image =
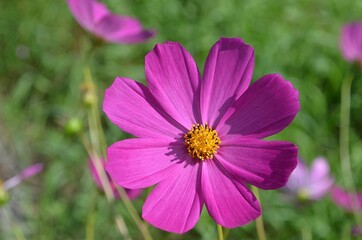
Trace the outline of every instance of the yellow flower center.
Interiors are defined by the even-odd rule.
[[[188,133],[184,136],[187,149],[191,157],[201,159],[199,160],[212,159],[217,152],[217,149],[219,149],[219,145],[221,142],[216,131],[214,130],[206,124],[198,124],[194,125]]]
[[[309,200],[310,196],[309,192],[306,188],[302,188],[297,192],[297,196],[300,201],[305,201]]]

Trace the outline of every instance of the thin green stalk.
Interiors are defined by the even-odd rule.
[[[127,209],[131,216],[134,221],[140,230],[145,240],[152,240],[152,237],[149,231],[148,230],[147,226],[144,221],[140,218],[136,210],[128,196],[126,192],[123,188],[118,188],[118,191],[121,197],[121,198],[125,204]]]
[[[258,238],[260,240],[267,240],[266,235],[264,227],[263,219],[262,216],[261,216],[256,219],[256,227]],[[260,203],[259,189],[254,186],[252,186],[252,191]]]
[[[10,223],[14,234],[17,240],[25,240],[25,236],[22,230],[17,224],[12,222],[5,209],[3,209],[3,214],[4,214],[7,219],[8,217],[8,219]]]
[[[351,88],[353,77],[349,74],[342,83],[341,92],[341,98],[340,121],[340,157],[341,165],[343,176],[345,183],[348,188],[352,193],[353,197],[352,208],[354,209],[353,213],[357,222],[360,227],[362,227],[362,222],[361,215],[358,213],[360,209],[358,202],[356,190],[354,183],[353,177],[353,173],[351,165],[349,149],[349,142],[350,120],[350,112],[351,92]]]
[[[108,200],[111,202],[115,199],[115,196],[101,162],[100,156],[102,156],[103,160],[107,162],[106,149],[106,144],[100,116],[98,106],[98,97],[96,91],[96,86],[94,83],[89,67],[85,67],[84,72],[85,84],[89,87],[85,90],[91,91],[85,94],[90,94],[90,99],[93,100],[90,105],[87,112],[90,134],[91,141],[90,152],[92,152],[92,155],[96,169],[100,177],[101,183],[105,191]],[[153,240],[148,230],[146,225],[139,216],[137,212],[124,189],[120,187],[118,190],[120,194],[122,200],[125,204],[127,209],[140,231],[142,235],[145,240]],[[124,232],[124,228],[126,227],[124,220],[120,216],[116,216],[116,223],[118,228],[121,233]]]
[[[221,225],[217,224],[218,239],[219,240],[224,240],[223,229],[223,227]]]

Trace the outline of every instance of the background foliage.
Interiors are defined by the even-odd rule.
[[[114,211],[123,213],[132,235],[138,239],[138,231],[120,202],[112,210],[103,195],[99,193],[92,181],[87,166],[88,157],[79,139],[69,127],[69,120],[79,119],[86,128],[85,110],[82,100],[81,84],[83,80],[83,68],[86,62],[85,52],[90,48],[92,37],[77,24],[71,15],[65,1],[28,0],[0,1],[0,142],[12,157],[6,158],[0,155],[0,179],[6,179],[33,162],[39,161],[45,163],[45,172],[11,191],[11,203],[0,214],[0,239],[14,239],[21,228],[27,239],[84,239],[87,227],[94,221],[95,239],[119,239],[119,234],[113,222]],[[106,44],[97,48],[89,65],[98,83],[98,90],[101,100],[105,88],[111,84],[115,76],[125,76],[144,82],[144,56],[156,43],[168,40],[179,42],[192,53],[201,71],[210,47],[222,36],[242,38],[255,48],[256,63],[253,81],[268,73],[279,72],[299,90],[302,109],[292,125],[274,138],[292,141],[299,146],[300,156],[309,163],[317,156],[325,156],[329,161],[332,173],[338,184],[344,185],[340,168],[338,139],[339,133],[340,89],[342,80],[349,74],[353,74],[351,121],[351,158],[357,187],[362,191],[362,179],[358,178],[362,169],[362,79],[359,71],[353,68],[342,59],[338,45],[340,30],[343,23],[358,19],[362,11],[362,2],[350,0],[343,1],[333,0],[316,1],[308,0],[295,1],[185,0],[174,1],[118,0],[105,0],[111,11],[140,18],[145,26],[159,31],[157,37],[144,44],[136,45],[122,45]],[[268,239],[299,239],[310,236],[316,239],[349,239],[349,231],[354,222],[353,217],[334,205],[328,196],[321,201],[304,206],[296,207],[283,199],[279,192],[261,191],[261,200]],[[204,209],[202,217],[195,229],[184,235],[182,239],[216,239],[216,227]],[[247,226],[229,231],[229,239],[256,239],[255,226],[252,222]],[[108,145],[127,136],[114,126],[104,117]],[[155,239],[180,239],[179,235],[171,234],[149,227]],[[134,202],[140,212],[143,199]]]

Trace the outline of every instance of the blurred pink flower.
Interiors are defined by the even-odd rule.
[[[357,62],[362,63],[362,23],[360,22],[353,22],[343,26],[343,27],[340,40],[340,45],[342,52],[343,57],[348,61],[351,62]]]
[[[257,218],[261,213],[260,204],[246,185],[251,184],[263,189],[276,189],[284,186],[297,163],[297,148],[293,143],[278,141],[267,141],[261,139],[278,133],[289,125],[296,115],[300,108],[297,90],[279,74],[270,74],[261,78],[250,86],[254,67],[254,49],[238,38],[221,38],[211,49],[205,64],[203,77],[200,76],[198,68],[189,52],[177,42],[169,42],[158,44],[145,58],[145,70],[148,87],[133,80],[121,77],[116,78],[112,86],[106,90],[103,105],[103,110],[111,121],[125,131],[137,137],[115,143],[107,149],[108,160],[106,168],[116,183],[124,187],[135,188],[144,188],[157,184],[143,205],[142,217],[154,226],[170,232],[183,233],[194,227],[200,216],[204,203],[211,217],[220,225],[230,228],[244,225]]]
[[[94,161],[90,159],[89,162],[89,166],[91,173],[93,179],[96,184],[100,190],[104,191],[100,178],[95,165]],[[130,199],[134,199],[141,195],[141,194],[143,190],[141,189],[125,189],[125,190],[127,194]],[[106,174],[111,187],[115,198],[120,198],[120,195],[118,191],[116,186],[108,174],[108,173],[105,172]],[[102,165],[103,170],[105,166],[105,163],[103,159],[100,159],[100,162]]]
[[[352,193],[348,192],[337,186],[332,187],[331,195],[332,199],[335,204],[343,208],[348,211],[352,212],[358,210],[356,211],[362,212],[362,194],[360,193],[356,193],[358,194],[354,197]]]
[[[123,16],[112,14],[105,5],[94,0],[67,0],[68,5],[75,18],[83,28],[108,42],[126,44],[144,42],[155,35],[155,31],[151,30],[145,30],[137,19],[127,16]]]
[[[288,195],[297,200],[318,200],[328,193],[334,181],[329,173],[329,166],[327,160],[323,158],[319,157],[314,160],[312,165],[309,169],[302,160],[298,158],[298,164],[297,166],[290,176],[288,181],[284,189],[283,189]]]

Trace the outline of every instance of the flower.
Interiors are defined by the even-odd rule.
[[[292,173],[284,189],[286,193],[295,198],[302,201],[307,200],[318,200],[324,196],[330,189],[334,181],[329,174],[329,166],[327,160],[323,158],[319,157],[314,160],[312,165],[309,169],[301,159],[298,160],[298,165]]]
[[[342,54],[345,59],[346,60],[350,62],[360,62],[361,64],[362,58],[362,23],[360,22],[353,22],[343,26],[343,27],[340,40],[340,45],[342,52]]]
[[[144,188],[157,184],[144,203],[142,217],[152,225],[170,232],[183,233],[193,228],[198,220],[204,204],[212,218],[220,225],[230,228],[246,224],[258,217],[262,212],[258,201],[245,184],[249,183],[263,189],[276,189],[284,186],[297,163],[297,147],[291,143],[279,141],[265,141],[259,139],[275,134],[290,124],[300,108],[297,90],[278,74],[266,75],[250,86],[254,65],[254,49],[237,38],[221,38],[211,49],[205,64],[204,73],[202,79],[192,56],[179,43],[173,42],[158,44],[145,58],[145,70],[148,87],[133,80],[119,76],[106,91],[102,109],[111,121],[125,131],[137,137],[117,142],[107,149],[108,161],[106,169],[116,183],[126,188]]]
[[[127,16],[123,16],[112,14],[105,5],[94,0],[67,0],[70,10],[78,22],[83,28],[108,42],[125,44],[142,42],[154,36],[155,32],[152,30],[145,30],[137,19]]]
[[[43,170],[43,164],[39,163],[38,163],[28,167],[22,171],[18,174],[9,179],[4,182],[3,183],[0,178],[0,182],[0,206],[8,202],[9,197],[7,191],[13,188],[19,184],[26,179],[31,177],[39,173]]]
[[[89,168],[93,179],[96,184],[101,191],[104,191],[104,189],[102,185],[101,180],[98,173],[95,160],[89,159]],[[141,189],[125,189],[125,190],[127,194],[130,199],[134,199],[141,195],[141,194],[143,190]],[[111,188],[113,192],[115,198],[120,198],[120,195],[118,191],[116,186],[108,174],[105,172],[107,176],[107,181],[108,179]],[[99,159],[99,163],[101,163],[101,166],[103,169],[104,172],[105,163],[103,159]]]
[[[362,194],[360,193],[356,193],[355,198],[353,193],[345,191],[345,190],[340,187],[336,186],[335,185],[332,189],[331,194],[332,199],[335,204],[341,207],[350,212],[357,211],[361,212],[362,210]]]

